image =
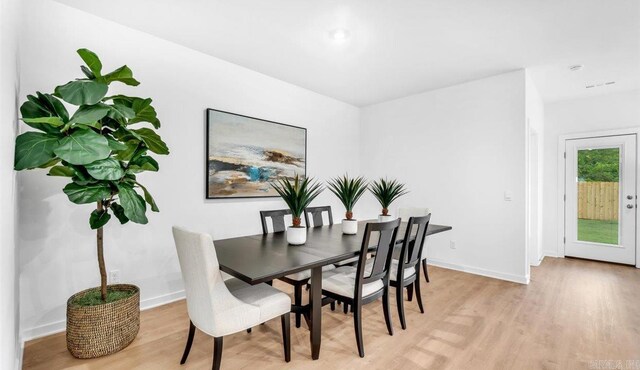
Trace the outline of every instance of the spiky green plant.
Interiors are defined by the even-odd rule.
[[[292,212],[292,223],[294,227],[300,227],[301,223],[301,217],[306,207],[324,190],[321,185],[312,178],[304,178],[302,181],[297,174],[293,180],[285,177],[279,178],[270,184],[282,198]]]
[[[330,191],[337,196],[344,206],[346,210],[345,216],[347,220],[351,220],[353,216],[353,208],[357,202],[367,189],[367,180],[363,177],[350,178],[347,173],[344,176],[335,178],[327,182],[327,185]]]
[[[399,197],[408,193],[408,192],[405,188],[405,184],[400,183],[396,180],[390,180],[381,178],[370,185],[370,190],[382,207],[382,215],[388,215],[388,208],[392,202],[399,198]]]

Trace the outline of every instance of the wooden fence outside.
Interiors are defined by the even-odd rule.
[[[578,182],[578,218],[582,219],[599,220],[618,220],[619,204],[619,182]]]

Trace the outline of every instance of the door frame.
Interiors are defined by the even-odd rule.
[[[640,159],[638,146],[640,146],[640,128],[636,127],[629,128],[612,130],[598,131],[560,135],[558,141],[558,152],[557,161],[558,167],[557,190],[557,212],[558,222],[557,249],[558,253],[557,257],[564,258],[565,254],[565,200],[564,200],[566,185],[565,181],[566,177],[565,156],[566,140],[581,139],[625,135],[636,135],[636,194],[638,194],[638,187],[640,183]],[[636,217],[635,254],[635,267],[640,269],[640,214]],[[635,211],[638,212],[638,207]]]

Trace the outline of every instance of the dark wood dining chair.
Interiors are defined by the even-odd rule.
[[[407,220],[411,217],[420,217],[425,216],[431,213],[430,209],[425,207],[402,207],[398,209],[398,217]],[[426,250],[423,249],[423,253],[421,257],[422,261],[422,266],[425,279],[428,284],[430,281],[428,271],[427,259],[426,254]]]
[[[430,222],[431,214],[425,216],[409,218],[399,258],[392,260],[390,270],[390,285],[396,288],[396,295],[397,307],[402,329],[406,329],[406,324],[404,308],[404,289],[407,289],[409,299],[411,302],[414,290],[416,299],[421,313],[424,313],[423,303],[422,303],[420,287],[420,263],[426,237],[426,233]]]
[[[313,224],[313,227],[320,227],[324,226],[323,213],[327,212],[328,218],[328,225],[333,225],[333,218],[332,213],[331,206],[318,206],[316,207],[307,207],[304,212],[305,222],[308,227],[312,227],[311,225]]]
[[[267,222],[267,219],[270,218],[272,222],[272,232],[282,232],[286,231],[285,216],[291,215],[291,211],[288,209],[279,209],[281,210],[276,210],[260,211],[260,215],[263,234],[268,234],[269,230]]]
[[[327,303],[333,300],[341,301],[352,306],[354,315],[354,327],[359,356],[364,357],[364,345],[362,335],[362,306],[375,301],[381,297],[385,321],[389,335],[393,335],[393,331],[389,308],[389,290],[390,268],[399,225],[402,220],[398,219],[389,222],[379,223],[367,223],[365,230],[357,266],[343,266],[328,272],[322,280],[322,294],[329,299]],[[368,250],[373,246],[371,242],[375,243],[376,251],[375,255],[367,261]],[[371,237],[373,233],[377,233],[377,240]]]
[[[300,308],[302,304],[302,295],[303,289],[309,282],[311,275],[311,270],[305,270],[278,279],[294,287],[294,300],[295,324],[298,329],[301,325],[302,314],[300,312]],[[271,218],[272,232],[282,232],[286,231],[285,216],[291,215],[291,211],[288,209],[282,209],[280,210],[274,210],[260,211],[261,222],[262,226],[263,234],[269,234],[269,229],[267,219]],[[323,267],[323,271],[328,271],[334,269],[335,267],[330,265]],[[305,220],[307,227],[310,225],[306,221],[306,211],[305,213]]]

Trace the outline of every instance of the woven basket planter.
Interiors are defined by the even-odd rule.
[[[121,285],[109,285],[110,289],[122,291],[135,291],[130,297],[106,304],[91,306],[81,306],[71,304],[75,299],[92,289],[85,290],[70,297],[67,303],[67,326],[66,337],[68,350],[75,358],[94,358],[111,354],[120,351],[129,345],[135,338],[139,330],[140,322],[140,299],[139,288],[133,285],[119,284]]]

